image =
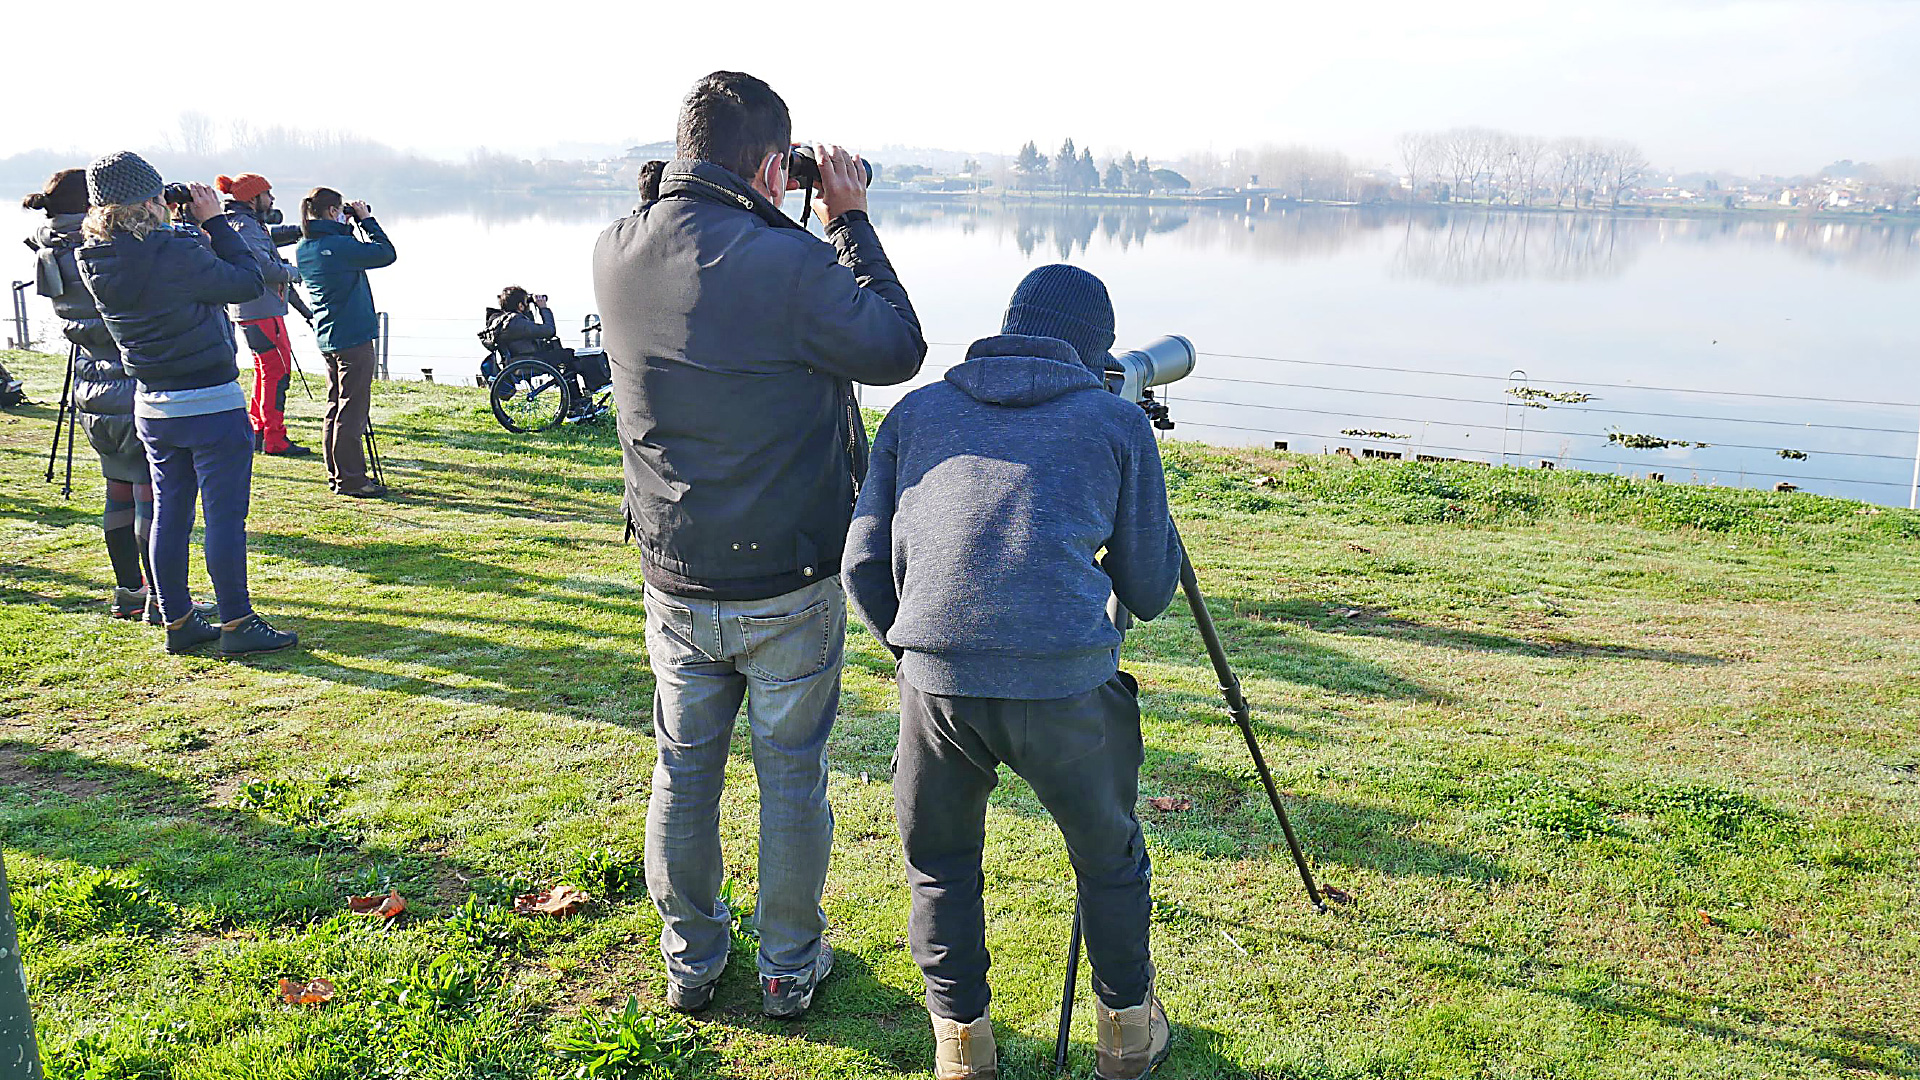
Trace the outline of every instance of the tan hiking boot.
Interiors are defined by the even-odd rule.
[[[997,1050],[989,1017],[984,1015],[968,1025],[930,1014],[936,1043],[935,1080],[998,1080]]]
[[[1116,1010],[1096,1002],[1098,1047],[1095,1074],[1099,1080],[1138,1080],[1149,1075],[1168,1055],[1170,1048],[1170,1024],[1150,982],[1147,1001],[1137,1006]]]

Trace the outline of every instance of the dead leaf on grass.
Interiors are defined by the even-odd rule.
[[[1335,609],[1332,614],[1342,618],[1349,619],[1356,618],[1364,614],[1363,609],[1347,607]]]
[[[331,981],[324,978],[316,978],[305,982],[284,978],[279,981],[280,998],[288,1004],[305,1005],[316,1008],[332,999],[335,993],[335,986]]]
[[[592,898],[586,893],[573,886],[562,883],[550,889],[526,894],[515,898],[513,908],[516,913],[532,916],[544,914],[559,918],[565,918],[578,912]]]
[[[386,895],[350,896],[347,900],[347,908],[352,913],[388,919],[396,917],[406,909],[406,902],[395,890]]]
[[[1324,883],[1320,883],[1319,890],[1324,899],[1336,903],[1351,903],[1355,900],[1352,895],[1336,886]]]
[[[1360,553],[1367,554],[1373,554],[1372,550],[1357,543],[1347,542],[1345,546],[1350,550]]]
[[[1159,796],[1151,797],[1147,800],[1150,807],[1156,810],[1166,812],[1183,812],[1192,809],[1192,802],[1189,798],[1177,796]]]
[[[1251,482],[1251,486],[1257,489],[1277,486],[1278,482],[1275,477],[1268,475],[1263,475],[1256,478]]]
[[[1723,928],[1727,926],[1725,921],[1704,910],[1698,910],[1697,914],[1702,924],[1710,927],[1719,928]]]

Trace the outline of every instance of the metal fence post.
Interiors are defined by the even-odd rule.
[[[1909,509],[1920,509],[1920,431],[1917,431],[1914,469],[1910,487]]]
[[[26,289],[33,283],[22,281],[13,281],[11,287],[13,312],[12,316],[15,328],[14,336],[9,343],[10,348],[23,350],[32,348],[32,344],[26,299]]]
[[[378,312],[377,317],[378,345],[378,366],[377,375],[380,380],[390,379],[389,367],[390,341],[390,323],[389,314],[385,312]]]
[[[27,1080],[41,1080],[43,1074],[26,993],[24,968],[21,960],[3,857],[0,857],[0,1075]]]

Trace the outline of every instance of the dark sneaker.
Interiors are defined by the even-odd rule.
[[[110,613],[114,619],[131,620],[144,619],[147,607],[147,589],[131,590],[115,586]]]
[[[232,657],[276,652],[295,646],[298,642],[297,634],[276,630],[268,624],[255,612],[245,617],[236,629],[224,629],[220,631],[220,651],[223,656]]]
[[[167,636],[166,648],[168,653],[177,655],[190,652],[208,643],[223,638],[223,632],[195,610],[180,627],[169,627],[166,632]]]
[[[313,451],[309,448],[298,444],[289,442],[286,446],[280,449],[263,451],[270,456],[299,457],[312,455]]]
[[[775,1018],[796,1018],[805,1013],[810,1006],[816,989],[832,969],[834,955],[832,947],[823,940],[821,952],[810,976],[761,977],[764,1015]]]
[[[388,489],[383,485],[375,483],[363,488],[352,490],[341,490],[336,493],[353,498],[382,498],[388,493]]]
[[[697,986],[684,986],[669,978],[667,998],[669,1006],[676,1011],[692,1014],[702,1011],[711,1006],[719,980],[717,975],[705,983]]]
[[[253,432],[253,448],[255,453],[260,453],[264,451],[264,434],[257,430]]]
[[[143,588],[134,595],[141,597],[144,607],[144,621],[151,626],[166,626],[166,621],[161,612],[157,594],[150,589]],[[211,621],[217,614],[218,609],[215,601],[195,601],[191,601],[193,612]]]

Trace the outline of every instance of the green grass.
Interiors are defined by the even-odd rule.
[[[1190,798],[1187,812],[1142,811],[1156,863],[1154,947],[1178,1041],[1165,1078],[1920,1076],[1920,682],[1920,515],[1819,498],[1463,466],[1349,462],[1167,444],[1170,488],[1281,787],[1321,877],[1352,900],[1312,914],[1184,612],[1139,629],[1125,651],[1144,688],[1145,795]],[[83,448],[72,502],[42,481],[51,407],[0,414],[0,837],[16,891],[35,1008],[56,1078],[570,1077],[565,1045],[667,1047],[679,1029],[642,1020],[665,1013],[656,917],[631,869],[643,843],[652,753],[638,558],[620,543],[618,452],[606,427],[521,439],[499,430],[472,389],[382,384],[374,410],[396,497],[372,504],[330,498],[317,461],[258,460],[251,530],[253,588],[261,611],[304,637],[302,651],[245,663],[165,656],[156,632],[107,619],[97,471]],[[715,1008],[668,1057],[689,1077],[928,1077],[931,1041],[903,934],[907,908],[886,780],[897,714],[885,651],[856,630],[831,754],[838,835],[826,903],[841,964],[804,1022],[761,1019],[744,926]],[[1028,789],[1009,778],[991,804],[987,872],[996,1020],[1010,1079],[1045,1076],[1072,899],[1062,843]],[[755,791],[744,753],[732,765],[723,815],[729,874],[749,900],[755,867]],[[579,918],[538,922],[509,913],[513,895],[564,879],[599,897]],[[410,906],[392,925],[345,913],[345,898],[393,888]],[[333,979],[338,995],[318,1009],[280,1003],[278,980]],[[42,401],[59,393],[52,359],[6,355]],[[1084,985],[1075,1030],[1074,1073],[1091,1075],[1091,1013]],[[318,410],[295,389],[295,436],[316,443]]]

